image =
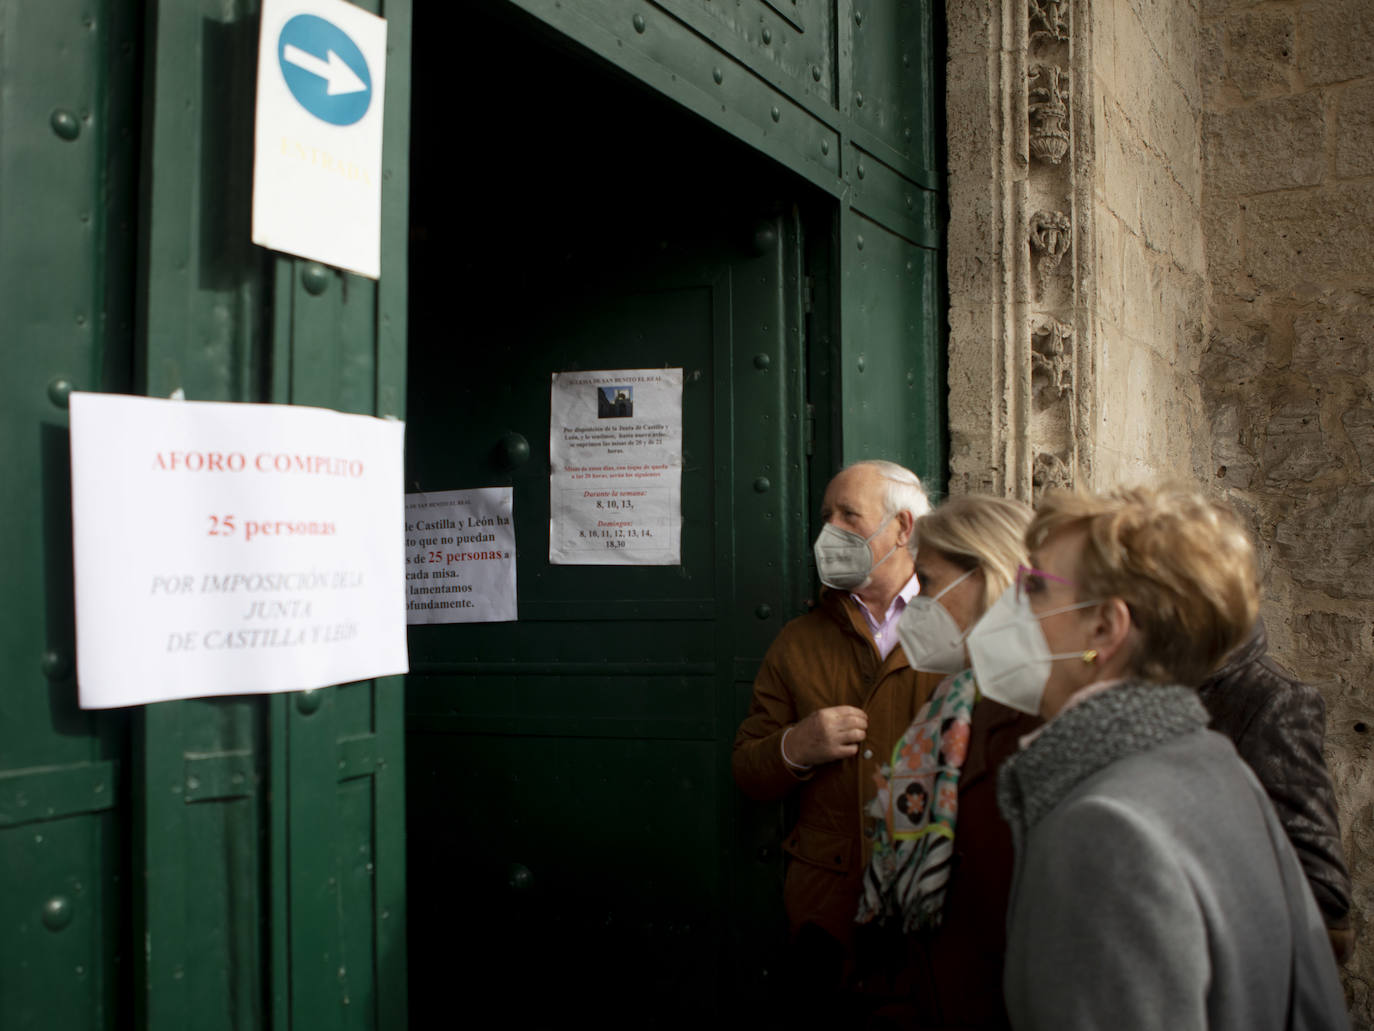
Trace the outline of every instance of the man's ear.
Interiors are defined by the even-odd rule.
[[[915,520],[909,510],[900,510],[896,515],[898,526],[897,544],[903,546],[908,545],[911,539]]]

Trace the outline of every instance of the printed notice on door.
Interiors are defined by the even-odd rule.
[[[78,693],[83,708],[108,708],[174,699],[308,689],[406,672],[403,423],[300,406],[191,402],[77,392],[71,395],[70,406]]]
[[[406,494],[406,564],[407,622],[411,624],[512,621],[517,619],[515,540],[512,513],[512,489],[507,487]]]
[[[553,373],[551,395],[550,563],[594,565],[675,565],[680,563],[683,369],[677,368]]]

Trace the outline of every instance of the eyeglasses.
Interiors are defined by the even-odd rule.
[[[1024,597],[1041,593],[1045,588],[1045,582],[1050,581],[1070,586],[1076,586],[1074,581],[1023,564],[1019,564],[1017,572],[1016,583],[1017,597],[1018,601]]]

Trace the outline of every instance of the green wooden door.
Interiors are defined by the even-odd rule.
[[[57,1],[4,5],[0,163],[0,250],[9,342],[4,359],[4,568],[10,588],[0,626],[0,860],[9,879],[0,906],[0,1026],[9,1027],[402,1027],[405,1002],[404,830],[409,811],[422,926],[415,984],[449,985],[453,940],[504,935],[485,971],[537,993],[529,945],[509,928],[541,928],[547,895],[572,898],[554,922],[563,931],[610,917],[598,940],[656,985],[668,977],[631,946],[662,943],[707,995],[762,982],[778,923],[777,812],[742,804],[726,777],[726,750],[759,655],[807,594],[808,514],[835,461],[872,453],[907,460],[931,483],[942,478],[938,214],[931,4],[808,0],[526,0],[427,5],[413,68],[408,0],[365,1],[389,20],[383,278],[380,285],[260,251],[247,244],[257,0]],[[681,364],[689,370],[685,562],[680,570],[622,570],[613,584],[537,567],[542,548],[522,538],[522,593],[532,605],[525,627],[418,631],[409,738],[462,742],[495,787],[482,798],[464,778],[429,777],[406,806],[398,684],[359,684],[300,697],[170,703],[124,713],[80,713],[75,701],[64,398],[70,387],[310,404],[403,417],[410,384],[413,466],[428,489],[471,477],[514,484],[523,534],[536,533],[547,494],[545,437],[529,431],[535,457],[518,469],[492,467],[489,435],[547,420],[548,371],[571,364]],[[579,834],[578,864],[596,846],[640,879],[594,896],[544,865],[557,845],[504,803],[530,794],[543,751],[549,745],[558,782],[530,804]],[[448,407],[474,396],[479,373],[511,408],[472,428]],[[419,262],[408,290],[406,202],[410,164],[432,189],[409,227]],[[620,78],[590,95],[575,88],[592,62],[614,66]],[[620,815],[603,839],[569,813]],[[476,99],[453,100],[457,51]],[[411,72],[431,98],[409,118]],[[687,799],[700,808],[674,822],[668,810]],[[418,317],[407,367],[407,312]],[[698,133],[709,122],[740,143]],[[415,444],[427,425],[449,434]]]
[[[519,9],[558,34],[784,167],[831,198],[828,232],[809,237],[807,270],[813,281],[813,354],[821,360],[812,378],[818,432],[843,464],[869,457],[894,460],[911,467],[936,494],[946,480],[942,164],[937,112],[943,107],[942,54],[936,52],[941,6],[931,0],[526,0],[482,0],[465,8]],[[556,92],[563,87],[506,28],[484,37],[489,47],[509,47],[506,66]],[[583,110],[584,148],[613,133],[638,134],[645,126],[624,121],[614,105],[604,111]]]
[[[135,714],[136,906],[139,1021],[148,1028],[395,1028],[405,1022],[403,689],[399,678],[266,698],[194,700],[146,706]],[[205,4],[164,0],[150,16],[145,75],[150,102],[144,130],[144,260],[140,268],[137,387],[157,397],[181,390],[194,400],[272,401],[399,417],[404,416],[409,0],[363,4],[388,19],[383,205],[383,279],[378,283],[261,250],[248,242],[258,15],[256,3]]]
[[[124,712],[82,712],[76,697],[67,397],[71,389],[127,389],[132,315],[136,154],[128,144],[137,114],[138,13],[116,2],[57,0],[44,4],[0,4],[0,310],[5,316],[0,356],[0,570],[0,916],[0,1026],[10,1031],[126,1027],[133,954],[127,894],[130,872],[128,717]]]
[[[54,3],[4,5],[0,161],[0,245],[7,330],[3,390],[3,565],[8,592],[0,625],[0,832],[0,1025],[8,1029],[401,1027],[405,1023],[402,685],[398,682],[352,685],[297,697],[204,700],[89,713],[76,705],[66,397],[72,388],[167,395],[181,389],[191,399],[310,403],[349,411],[404,414],[409,3],[387,1],[392,58],[387,85],[384,280],[380,286],[262,251],[248,243],[258,7],[254,0]]]
[[[71,542],[65,403],[70,388],[185,395],[190,399],[289,402],[395,416],[404,415],[409,59],[409,0],[369,4],[389,20],[382,284],[255,249],[248,240],[258,15],[256,0],[66,3],[5,5],[0,212],[9,347],[4,358],[4,564],[9,591],[3,625],[3,717],[0,721],[0,931],[0,1025],[8,1028],[393,1028],[405,1025],[403,688],[398,678],[287,697],[187,701],[92,714],[77,710],[73,662]]]
[[[514,1026],[544,1026],[580,1015],[657,1025],[705,1020],[741,993],[758,992],[782,933],[776,811],[740,805],[729,771],[729,750],[756,664],[784,620],[801,611],[809,587],[802,235],[795,179],[657,100],[581,68],[573,57],[549,49],[539,65],[562,85],[562,100],[544,99],[541,137],[524,143],[502,118],[472,126],[505,162],[504,181],[487,189],[480,211],[439,206],[443,178],[415,180],[417,245],[412,315],[407,480],[424,491],[511,484],[517,546],[519,622],[412,627],[407,722],[411,993],[417,1026],[435,1026],[467,998],[504,1000]],[[683,368],[682,557],[674,566],[567,566],[548,561],[550,377],[556,370]],[[545,175],[533,148],[573,148],[586,131],[573,112],[608,107],[643,130],[593,164],[561,170],[556,196],[577,201],[521,210]],[[460,229],[475,257],[446,266],[437,259]],[[513,465],[502,443],[513,433],[529,441],[529,459]],[[605,167],[625,167],[631,174],[611,180]]]
[[[461,361],[468,388],[442,392],[443,404],[416,402],[410,477],[430,489],[513,483],[518,562],[519,622],[413,629],[409,708],[411,879],[416,896],[412,986],[420,1013],[459,983],[523,1000],[552,1019],[575,991],[582,1012],[599,969],[617,970],[617,995],[607,1012],[635,1013],[686,983],[696,987],[691,1013],[709,1014],[730,938],[735,856],[732,793],[726,758],[735,727],[734,656],[755,653],[796,604],[804,573],[803,472],[784,444],[801,444],[799,349],[785,340],[783,276],[784,218],[758,231],[773,244],[760,253],[730,254],[673,243],[671,256],[579,296],[551,295],[547,319],[503,321],[520,346]],[[548,422],[550,373],[573,368],[640,368],[683,367],[682,565],[667,567],[551,566],[549,562]],[[504,477],[492,469],[487,456],[510,431],[529,439],[534,456]],[[548,991],[531,994],[531,976]]]
[[[512,485],[518,557],[519,622],[413,628],[407,706],[411,998],[420,1024],[446,1020],[468,994],[504,1000],[512,1022],[541,1027],[578,1015],[669,1026],[767,1008],[782,938],[780,808],[744,802],[729,779],[728,751],[760,659],[784,621],[801,612],[812,589],[809,543],[820,491],[840,461],[878,455],[911,464],[936,490],[943,480],[936,171],[932,168],[931,5],[825,3],[489,0],[420,10],[416,49],[408,479],[416,491]],[[680,567],[551,567],[548,558],[550,374],[558,370],[684,368],[683,560]],[[443,98],[453,38],[481,39],[462,67],[493,101],[463,108],[458,153],[426,138],[452,122]],[[529,443],[529,459],[512,464],[516,435]]]

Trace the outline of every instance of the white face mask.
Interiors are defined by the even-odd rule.
[[[971,568],[932,597],[916,596],[908,602],[897,625],[897,635],[910,664],[914,669],[944,674],[955,673],[965,669],[964,642],[967,633],[961,632],[951,614],[938,600],[976,571]]]
[[[1053,660],[1084,657],[1082,651],[1058,654],[1051,654],[1040,623],[1042,619],[1055,614],[1096,605],[1098,601],[1085,601],[1039,613],[1032,611],[1028,597],[1020,593],[1013,584],[969,631],[966,643],[978,688],[983,696],[1024,713],[1039,715]]]
[[[822,528],[813,547],[813,551],[821,582],[829,587],[851,591],[859,590],[868,585],[875,569],[889,558],[896,550],[896,545],[877,563],[873,562],[869,542],[881,533],[894,516],[884,521],[870,537],[866,538],[828,523]]]

